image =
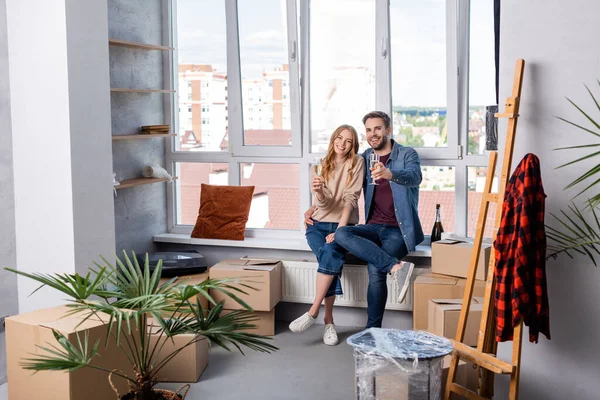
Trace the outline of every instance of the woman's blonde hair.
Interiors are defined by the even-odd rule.
[[[357,132],[353,126],[344,124],[336,128],[332,134],[330,140],[327,153],[322,162],[322,176],[327,182],[333,173],[335,168],[335,160],[334,141],[342,131],[347,130],[351,132],[353,139],[352,147],[345,157],[345,162],[351,159],[351,162],[348,171],[348,179],[346,183],[347,185],[352,181],[353,175],[353,170],[356,164],[356,158],[359,148],[359,141]]]

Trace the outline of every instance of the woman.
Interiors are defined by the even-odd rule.
[[[323,160],[320,176],[311,168],[311,191],[313,195],[313,225],[307,225],[306,236],[308,244],[317,257],[318,264],[315,298],[310,310],[292,322],[289,327],[292,332],[302,332],[312,325],[320,310],[321,303],[325,300],[325,313],[324,317],[325,329],[323,340],[326,345],[336,345],[338,341],[332,314],[335,296],[342,294],[340,279],[346,251],[335,242],[335,232],[338,227],[359,223],[358,201],[362,187],[365,171],[364,159],[357,154],[359,146],[357,131],[351,125],[342,125],[335,130],[331,136],[327,154]]]

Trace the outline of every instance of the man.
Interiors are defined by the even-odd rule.
[[[417,244],[423,241],[424,236],[418,215],[419,186],[422,180],[419,156],[413,148],[403,146],[391,139],[390,117],[385,112],[373,111],[364,116],[363,121],[366,131],[367,141],[371,147],[362,154],[368,167],[371,153],[379,154],[380,161],[366,173],[363,184],[366,224],[362,225],[339,227],[335,233],[333,240],[352,254],[368,263],[369,283],[367,297],[367,307],[368,319],[366,328],[381,327],[387,296],[386,278],[388,274],[392,274],[400,289],[399,302],[404,300],[415,264],[399,261],[410,252],[415,250]],[[306,223],[311,224],[312,209],[305,213]],[[370,184],[372,178],[377,181],[377,185]]]

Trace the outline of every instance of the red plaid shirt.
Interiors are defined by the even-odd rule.
[[[496,262],[495,267],[496,286],[495,293],[496,331],[496,340],[500,342],[512,340],[514,328],[521,318],[529,328],[529,341],[537,343],[540,331],[550,340],[549,317],[549,306],[547,292],[545,261],[546,238],[544,225],[545,195],[541,177],[539,160],[534,154],[527,154],[520,163],[511,177],[504,194],[501,222],[494,245]]]

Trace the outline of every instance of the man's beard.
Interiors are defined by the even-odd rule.
[[[372,147],[374,150],[379,151],[383,149],[387,144],[389,140],[388,136],[387,135],[383,135],[381,140],[378,146],[376,147]]]

